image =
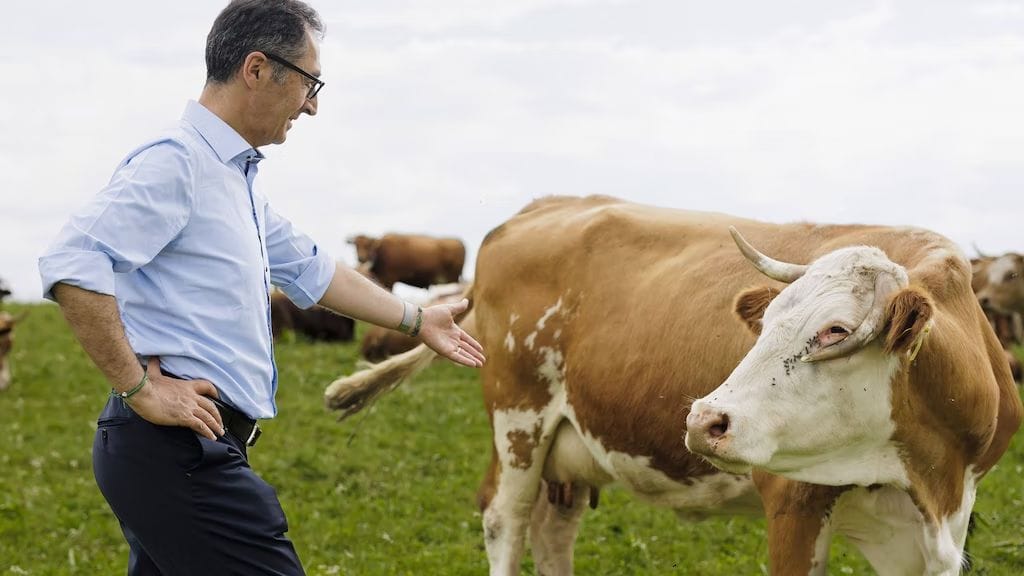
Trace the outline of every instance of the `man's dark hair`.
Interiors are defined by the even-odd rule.
[[[225,83],[233,77],[248,54],[254,51],[270,52],[290,61],[300,59],[306,50],[305,35],[308,28],[321,38],[324,33],[324,27],[317,12],[305,3],[298,0],[233,0],[216,18],[207,39],[205,55],[207,68],[207,82]],[[275,62],[271,62],[275,66],[274,79],[281,82],[286,69]]]

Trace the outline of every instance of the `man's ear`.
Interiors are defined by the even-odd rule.
[[[262,70],[264,78],[268,78],[271,71],[268,60],[259,52],[254,51],[247,54],[243,62],[239,73],[244,83],[250,88],[254,88],[260,81],[261,72]]]
[[[886,317],[884,351],[888,354],[900,353],[910,350],[911,346],[920,338],[933,314],[933,306],[928,296],[914,287],[909,287],[901,290],[894,295],[887,306]]]
[[[760,334],[762,329],[762,320],[764,312],[771,301],[780,293],[778,289],[767,287],[759,287],[749,289],[739,294],[734,303],[734,310],[737,315],[754,334]]]

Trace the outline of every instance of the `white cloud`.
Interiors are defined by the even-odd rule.
[[[605,193],[658,205],[718,211],[775,221],[859,222],[920,225],[945,233],[969,251],[972,242],[988,252],[1024,251],[1019,235],[1024,139],[1024,36],[1014,2],[869,2],[692,3],[655,1],[537,1],[523,2],[342,2],[321,7],[329,29],[321,54],[326,83],[317,116],[297,121],[285,146],[269,148],[259,176],[276,206],[339,258],[352,261],[347,235],[404,230],[464,237],[472,255],[486,232],[538,195]],[[2,177],[0,271],[20,299],[38,298],[35,259],[73,208],[104,184],[123,153],[179,117],[186,99],[198,96],[204,75],[202,42],[217,9],[204,2],[182,2],[158,22],[133,3],[90,5],[49,1],[41,9],[65,15],[55,22],[35,13],[15,20],[48,22],[1,39],[0,107],[11,112],[0,118],[0,159]]]

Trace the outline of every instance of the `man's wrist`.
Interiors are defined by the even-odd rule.
[[[111,391],[111,395],[118,397],[125,401],[127,401],[141,390],[149,381],[148,374],[143,371],[143,374],[136,384],[129,388],[121,390],[114,388]]]
[[[409,334],[413,329],[416,317],[415,306],[404,300],[402,301],[403,307],[403,313],[401,321],[396,329],[403,334]]]

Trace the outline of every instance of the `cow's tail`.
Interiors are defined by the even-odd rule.
[[[395,389],[403,382],[415,376],[428,367],[438,354],[424,344],[421,344],[411,350],[391,357],[379,363],[334,381],[325,389],[325,401],[328,409],[339,411],[339,421],[349,417],[371,404],[380,396]],[[471,307],[458,322],[462,328],[475,337],[475,315]],[[472,291],[471,285],[463,293],[468,297]]]

